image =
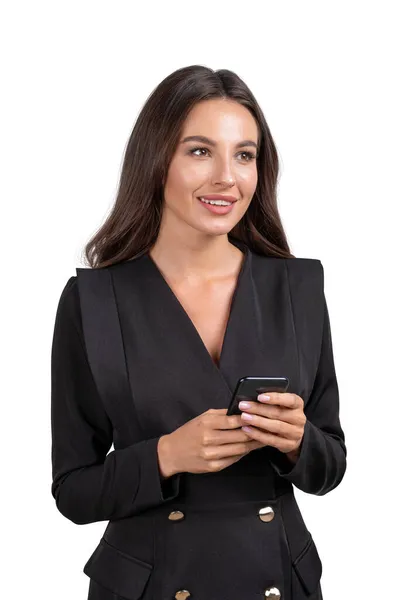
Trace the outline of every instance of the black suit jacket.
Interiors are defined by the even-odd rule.
[[[59,511],[76,525],[109,520],[104,534],[83,569],[90,579],[89,600],[153,600],[189,598],[196,600],[247,600],[262,597],[302,600],[321,597],[320,579],[323,567],[312,536],[303,519],[293,493],[293,486],[310,494],[323,495],[337,487],[346,471],[346,445],[339,418],[339,398],[321,261],[304,258],[285,259],[260,256],[241,243],[235,243],[246,253],[232,304],[218,368],[190,319],[149,254],[103,269],[77,268],[77,275],[69,278],[62,292],[57,309],[52,347],[52,493]],[[246,375],[283,375],[289,377],[289,390],[303,397],[307,419],[299,457],[295,465],[273,446],[257,449],[223,471],[201,474],[179,473],[163,481],[158,468],[157,440],[210,408],[227,408],[237,380]]]

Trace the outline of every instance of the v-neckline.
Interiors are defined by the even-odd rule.
[[[226,351],[226,346],[231,328],[231,323],[233,319],[236,302],[237,297],[242,286],[243,275],[247,267],[250,251],[249,247],[243,242],[235,240],[230,240],[232,244],[241,249],[244,255],[238,275],[234,291],[231,300],[228,318],[223,338],[218,364],[214,361],[203,340],[197,328],[174,291],[164,276],[162,272],[149,253],[144,254],[146,258],[173,299],[178,309],[197,342],[198,347],[201,347],[206,360],[210,362],[213,368],[229,387],[222,372],[223,358]]]

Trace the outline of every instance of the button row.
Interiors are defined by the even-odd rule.
[[[265,590],[264,595],[264,599],[267,600],[267,599],[280,600],[281,596],[279,589],[275,587],[270,587]],[[186,590],[178,590],[174,596],[175,600],[185,600],[191,597],[190,591]]]
[[[259,518],[264,522],[268,522],[272,521],[275,515],[272,506],[267,506],[258,510],[258,514]],[[168,519],[174,521],[179,521],[185,519],[185,513],[179,510],[174,510],[176,511],[171,511],[169,515],[168,514]]]
[[[265,522],[269,522],[273,520],[275,515],[273,508],[271,506],[267,506],[262,508],[258,510],[258,515],[261,521]],[[264,599],[281,600],[281,594],[278,588],[273,586],[274,587],[268,587],[264,592]],[[185,515],[183,511],[177,510],[169,512],[168,519],[172,521],[180,521],[184,519]],[[183,589],[176,592],[174,599],[177,600],[186,600],[191,597],[191,593],[187,590]]]

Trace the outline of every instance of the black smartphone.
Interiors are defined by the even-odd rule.
[[[289,379],[286,377],[269,377],[247,376],[238,380],[228,409],[226,414],[229,416],[242,413],[238,406],[239,402],[243,400],[255,401],[258,402],[257,397],[260,393],[275,392],[286,392],[289,385]]]

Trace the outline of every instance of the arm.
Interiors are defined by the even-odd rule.
[[[334,362],[329,316],[326,301],[324,297],[324,319],[321,351],[319,363],[313,389],[304,410],[307,419],[301,444],[297,452],[297,456],[290,458],[274,447],[269,448],[271,461],[278,474],[292,482],[295,486],[306,493],[318,495],[323,495],[334,489],[341,481],[346,470],[346,454],[345,437],[339,419],[339,394]]]
[[[62,292],[57,309],[51,352],[51,422],[52,444],[52,479],[51,492],[61,513],[76,524],[83,524],[105,520],[112,520],[134,515],[141,511],[161,504],[176,497],[179,492],[179,474],[171,476],[163,471],[165,455],[160,465],[158,451],[160,437],[139,441],[125,448],[109,452],[113,439],[113,427],[100,399],[87,359],[83,335],[76,277],[71,277]]]

